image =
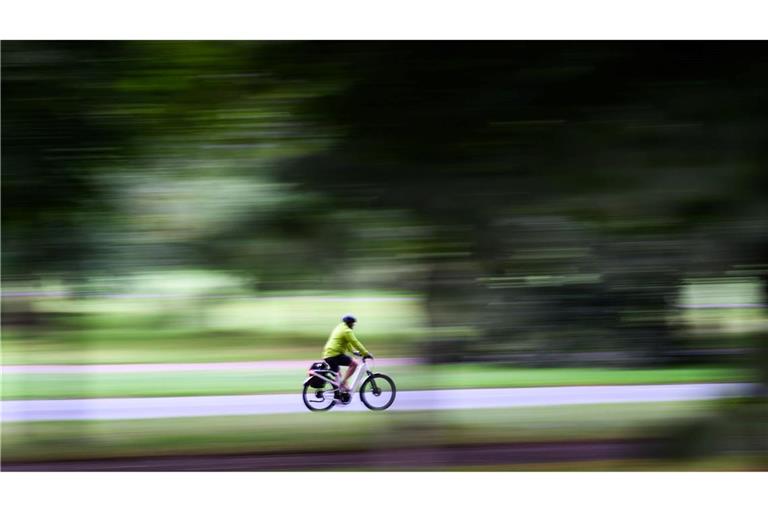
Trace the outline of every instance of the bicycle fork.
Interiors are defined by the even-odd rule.
[[[375,379],[371,379],[370,381],[373,395],[377,397],[381,395],[381,391],[377,385]],[[369,370],[367,370],[367,376],[370,377],[374,374]]]

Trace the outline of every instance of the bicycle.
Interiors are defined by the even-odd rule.
[[[351,402],[352,393],[358,391],[362,402],[370,410],[384,410],[390,407],[395,400],[396,388],[394,381],[387,375],[380,373],[375,373],[369,369],[366,361],[370,357],[363,357],[353,385],[348,393],[338,392],[340,384],[341,372],[335,372],[329,369],[314,370],[310,369],[308,378],[304,381],[302,395],[305,406],[313,412],[329,410],[335,406],[337,402],[347,405]],[[322,387],[313,387],[314,379],[322,379]],[[326,383],[330,384],[330,388],[326,389]],[[361,356],[356,351],[354,356]]]

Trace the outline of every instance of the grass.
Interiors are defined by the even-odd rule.
[[[221,395],[290,392],[298,393],[305,378],[305,369],[272,369],[268,370],[200,371],[178,372],[55,374],[3,374],[2,379],[2,396],[3,400],[70,398],[176,396]],[[750,380],[743,371],[731,368],[694,368],[631,370],[583,368],[567,369],[526,369],[481,365],[439,365],[435,366],[404,366],[378,369],[395,377],[399,390],[584,385],[660,384],[695,382],[720,382]]]
[[[45,330],[28,331],[3,327],[3,364],[69,364],[230,361],[284,359],[313,359],[318,357],[325,339],[343,313],[353,310],[360,320],[356,329],[359,338],[379,356],[408,355],[416,352],[425,325],[421,302],[412,296],[370,292],[364,296],[360,294],[338,294],[279,296],[267,295],[243,299],[179,300],[101,298],[72,300],[46,299],[34,301],[34,310],[58,315],[59,323]]]
[[[712,404],[705,402],[668,403],[615,404],[482,410],[471,411],[465,410],[425,412],[391,412],[383,414],[358,412],[198,418],[135,420],[8,423],[2,426],[3,461],[61,460],[196,454],[228,454],[390,449],[400,447],[481,443],[569,440],[614,439],[660,436],[669,429],[688,421],[704,418],[711,414]]]
[[[616,472],[626,471],[631,472],[643,471],[670,472],[693,471],[699,472],[708,471],[722,472],[727,471],[766,471],[768,464],[763,456],[751,454],[743,455],[728,455],[676,460],[642,459],[602,460],[589,461],[496,465],[461,466],[448,468],[452,471],[541,471]]]
[[[2,364],[89,364],[235,361],[285,359],[313,360],[317,357],[328,334],[343,313],[353,311],[360,320],[356,328],[359,338],[379,356],[413,356],[422,348],[420,344],[429,334],[423,301],[416,295],[378,290],[334,291],[299,291],[268,293],[248,291],[229,276],[200,272],[172,272],[137,276],[126,280],[120,289],[114,283],[104,282],[105,289],[136,293],[140,296],[89,297],[74,299],[57,297],[29,299],[4,299],[4,310],[30,308],[56,319],[52,326],[25,329],[5,325],[3,329]],[[765,311],[747,308],[734,310],[685,310],[676,314],[676,319],[697,332],[697,338],[717,332],[716,346],[725,346],[739,333],[743,335],[766,324]],[[741,302],[759,301],[750,283],[705,284],[686,287],[685,302],[689,304],[724,301]],[[447,339],[458,333],[469,338],[475,332],[470,325],[442,334]],[[156,294],[172,294],[163,298]]]
[[[289,332],[306,336],[316,336],[332,329],[344,313],[352,311],[360,320],[358,327],[372,335],[421,329],[426,324],[421,301],[414,296],[370,292],[364,295],[359,293],[328,293],[312,295],[296,294],[277,296],[267,295],[239,298],[195,299],[156,299],[151,297],[136,299],[105,298],[72,300],[52,299],[42,300],[37,303],[37,308],[44,311],[77,315],[88,323],[88,327],[130,327],[137,322],[170,322],[203,330],[222,331],[243,331],[253,330],[276,333]]]
[[[252,331],[220,331],[192,330],[159,326],[155,327],[137,325],[130,327],[109,329],[103,328],[80,329],[72,331],[61,330],[57,333],[24,337],[17,332],[3,332],[2,354],[3,364],[96,364],[151,363],[217,362],[293,359],[315,360],[319,358],[328,333],[318,330],[313,336],[287,331],[282,332]],[[371,333],[359,328],[358,336],[366,346],[379,357],[406,356],[415,354],[419,348],[419,334],[414,332]]]

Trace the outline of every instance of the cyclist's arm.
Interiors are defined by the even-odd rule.
[[[358,352],[360,352],[364,356],[370,356],[370,353],[356,337],[351,330],[348,333],[348,340],[351,347]]]

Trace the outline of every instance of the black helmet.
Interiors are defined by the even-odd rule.
[[[346,314],[348,315],[343,316],[342,321],[343,322],[347,324],[357,322],[357,318],[350,314]]]

